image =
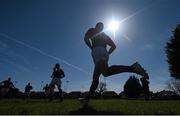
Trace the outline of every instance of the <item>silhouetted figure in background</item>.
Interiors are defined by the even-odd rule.
[[[142,68],[140,64],[136,62],[130,66],[118,65],[113,65],[109,67],[108,65],[109,55],[115,50],[116,46],[112,39],[103,32],[102,32],[104,27],[103,23],[100,22],[96,24],[95,28],[91,28],[87,31],[85,35],[84,40],[86,44],[91,50],[92,51],[91,53],[95,66],[93,76],[93,80],[88,94],[85,99],[86,100],[88,100],[93,93],[94,93],[98,86],[99,82],[99,78],[102,73],[104,77],[107,77],[112,75],[121,73],[126,72],[131,72],[142,75],[144,78],[148,79],[149,77],[145,70]],[[107,51],[107,46],[110,46],[110,49],[108,50]]]
[[[49,85],[47,83],[46,86],[43,87],[44,93],[46,98],[49,96],[50,92]]]
[[[3,84],[1,91],[2,96],[9,97],[11,97],[14,89],[15,89],[15,87],[12,81],[11,82],[11,78],[9,76],[8,80],[3,80],[5,81],[0,82],[0,84]]]
[[[142,84],[142,88],[145,95],[145,100],[149,100],[150,98],[149,84],[149,81],[148,80],[144,78],[140,78]]]
[[[59,63],[55,64],[55,66],[53,70],[53,72],[51,76],[52,80],[49,86],[50,90],[50,100],[54,99],[53,98],[53,93],[55,92],[53,92],[56,84],[56,86],[57,86],[59,91],[60,97],[60,101],[63,101],[63,93],[61,87],[61,82],[62,84],[61,79],[65,77],[64,71],[61,69],[59,64],[57,64]]]
[[[30,95],[31,91],[33,88],[31,85],[30,81],[25,87],[25,90],[26,98],[30,98]]]
[[[123,89],[124,87],[124,93],[127,98],[138,98],[142,92],[142,86],[139,81],[139,79],[135,76],[134,75],[130,76],[130,77],[125,83]]]

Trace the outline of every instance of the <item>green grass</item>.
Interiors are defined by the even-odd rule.
[[[88,105],[80,103],[78,100],[70,100],[72,99],[64,100],[62,103],[56,100],[51,102],[47,100],[19,100],[13,99],[15,100],[0,100],[0,114],[180,114],[180,100],[170,100],[166,101],[160,100],[149,101],[137,100],[122,100],[118,99],[98,100],[90,100],[89,104]]]

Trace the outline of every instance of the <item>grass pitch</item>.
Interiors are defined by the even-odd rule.
[[[8,100],[7,99],[3,100],[0,100],[0,114],[180,114],[180,100],[166,100],[168,101],[162,100],[154,100],[150,101],[136,100],[131,100],[111,99],[102,99],[92,100],[87,104],[83,104],[77,100],[73,99],[67,99],[62,102],[60,102],[57,100],[55,100],[51,102],[47,100],[32,99],[28,100],[12,99]]]

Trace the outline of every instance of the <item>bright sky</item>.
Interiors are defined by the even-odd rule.
[[[83,91],[88,90],[89,87],[92,80],[92,74],[94,66],[90,52],[91,52],[85,44],[83,39],[85,33],[89,28],[94,27],[96,23],[100,21],[104,23],[106,28],[111,20],[115,19],[121,22],[114,38],[114,33],[110,31],[105,32],[116,42],[117,48],[111,56],[110,55],[109,65],[116,64],[130,65],[137,61],[144,66],[150,76],[150,90],[157,91],[164,89],[166,81],[170,79],[167,61],[166,63],[165,45],[171,35],[173,30],[178,23],[180,23],[180,13],[179,0],[25,0],[1,0],[0,5],[0,81],[5,80],[10,75],[15,84],[20,90],[24,90],[24,86],[30,81],[34,87],[34,90],[38,90],[51,80],[50,76],[55,63],[59,62],[66,75],[63,81],[62,89],[72,91],[76,90]],[[118,93],[123,90],[123,85],[132,73],[124,73],[106,78],[107,86],[108,90],[112,90]],[[104,81],[103,75],[100,80]],[[69,82],[67,86],[67,81]]]

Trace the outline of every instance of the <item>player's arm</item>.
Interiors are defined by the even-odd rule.
[[[1,83],[0,81],[0,85],[4,83],[4,81],[2,81]]]
[[[51,78],[54,78],[55,69],[53,69],[53,71],[51,75]]]
[[[54,78],[54,71],[51,76],[51,78]]]
[[[92,46],[90,40],[91,36],[90,31],[92,30],[88,30],[88,31],[85,35],[84,40],[87,46],[91,49],[92,49]]]
[[[65,74],[63,70],[61,70],[61,75],[64,79],[65,75]]]
[[[115,44],[109,36],[105,35],[106,37],[107,44],[111,47],[110,48],[108,52],[110,54],[116,49],[116,45]]]
[[[14,89],[16,87],[14,85],[11,81],[11,85]]]

